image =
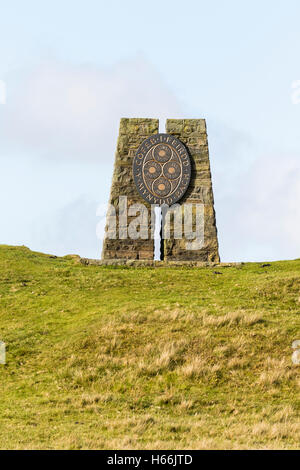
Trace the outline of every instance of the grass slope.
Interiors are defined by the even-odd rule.
[[[83,448],[155,449],[276,448],[284,449],[300,447],[299,399],[300,367],[291,363],[291,342],[300,338],[300,260],[274,263],[265,269],[254,263],[228,268],[208,268],[170,267],[162,268],[139,268],[83,266],[73,257],[55,258],[20,247],[0,246],[0,338],[7,343],[7,365],[0,365],[0,448],[78,449]]]

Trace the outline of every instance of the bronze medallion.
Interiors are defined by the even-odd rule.
[[[134,179],[138,192],[147,202],[160,205],[164,204],[171,205],[180,200],[185,193],[189,185],[191,176],[191,161],[187,150],[183,143],[176,138],[168,134],[157,134],[145,139],[139,147],[133,161],[133,173]]]

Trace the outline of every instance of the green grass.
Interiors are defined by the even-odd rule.
[[[216,268],[163,267],[157,268],[143,268],[83,266],[73,257],[57,258],[33,252],[24,247],[0,246],[0,339],[7,344],[7,365],[0,365],[0,449],[79,449],[84,448],[113,449],[219,449],[270,448],[290,449],[299,447],[300,437],[299,410],[300,367],[292,364],[292,341],[300,338],[300,260],[276,262],[263,269],[258,263],[248,263],[238,267]]]

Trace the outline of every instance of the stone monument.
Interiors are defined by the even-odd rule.
[[[161,245],[161,258],[165,261],[195,261],[216,263],[220,261],[219,256],[207,136],[205,119],[167,119],[166,124],[166,134],[159,133],[159,123],[158,119],[122,118],[120,124],[107,217],[107,232],[103,244],[102,260],[120,259],[135,260],[154,260],[154,230],[156,219],[155,206],[162,209]],[[192,232],[197,233],[195,210],[201,209],[202,219],[202,234],[197,243],[191,243],[191,235],[184,225],[188,212],[187,207],[191,208],[190,217]],[[131,233],[139,235],[130,237]],[[138,223],[139,231],[135,231]],[[164,230],[168,223],[168,230]]]

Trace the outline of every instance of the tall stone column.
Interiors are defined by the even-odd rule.
[[[189,241],[184,236],[181,240],[172,238],[172,231],[169,239],[164,240],[164,260],[185,260],[211,262],[220,262],[219,254],[212,185],[210,166],[206,125],[205,119],[168,119],[166,123],[166,133],[174,136],[184,143],[188,150],[191,158],[192,168],[192,174],[190,184],[188,190],[180,201],[180,204],[189,203],[197,204],[202,203],[204,206],[204,244],[200,249],[192,250],[185,249]]]
[[[132,166],[133,162],[133,158],[139,146],[145,139],[154,134],[158,133],[159,125],[158,119],[131,118],[122,118],[120,124],[111,189],[109,201],[111,207],[113,207],[116,213],[116,238],[110,238],[112,234],[108,232],[103,244],[102,259],[149,259],[153,260],[154,254],[154,241],[150,233],[151,217],[151,205],[145,202],[138,193],[133,178]],[[148,233],[148,238],[131,239],[128,235],[128,227],[131,221],[135,219],[137,214],[128,217],[127,222],[124,216],[124,195],[127,199],[127,208],[135,204],[141,203],[146,207],[148,219],[147,227],[141,227],[142,232],[145,229]],[[110,228],[114,225],[109,223],[113,215],[109,208],[107,218],[107,223]],[[121,207],[118,205],[121,200]]]

